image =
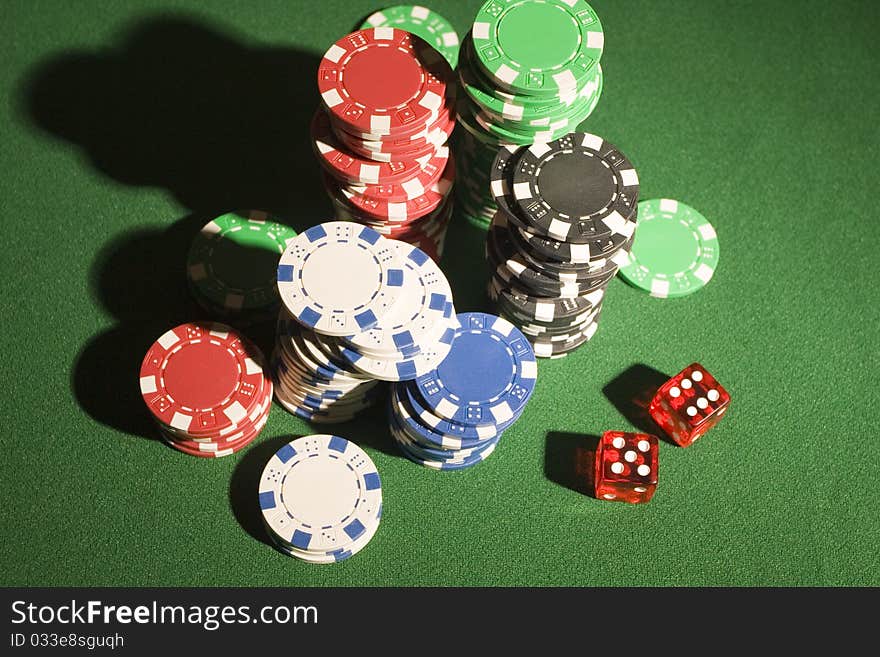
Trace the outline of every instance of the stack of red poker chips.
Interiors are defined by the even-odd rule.
[[[388,237],[417,245],[436,260],[441,256],[452,208],[450,199],[456,171],[446,144],[455,126],[454,74],[447,61],[425,41],[403,30],[385,27],[360,30],[340,39],[327,50],[318,68],[318,87],[323,102],[313,119],[311,130],[312,143],[325,173],[324,181],[338,219],[356,221],[374,229]]]
[[[161,437],[171,446],[184,453],[201,457],[222,457],[239,451],[252,442],[265,426],[271,407],[273,387],[263,356],[258,347],[227,325],[209,322],[194,322],[180,325],[162,335],[150,348],[144,358],[140,372],[140,389],[145,402],[159,428]]]

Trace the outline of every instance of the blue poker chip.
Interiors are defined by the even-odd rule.
[[[537,365],[533,349],[527,338],[507,320],[485,313],[472,312],[458,314],[460,326],[456,333],[449,353],[436,369],[417,378],[415,384],[425,406],[437,416],[465,424],[475,425],[507,422],[519,414],[534,391],[537,375]]]
[[[482,443],[478,446],[458,449],[433,446],[422,443],[417,436],[413,436],[404,425],[401,420],[395,413],[394,406],[389,400],[388,408],[389,420],[392,432],[398,432],[395,438],[398,442],[402,441],[422,458],[441,461],[460,460],[484,449],[490,444],[494,444],[500,439],[500,435]]]
[[[407,406],[407,400],[399,400],[395,394],[390,394],[390,401],[394,409],[394,413],[406,430],[407,434],[412,436],[415,441],[425,446],[449,450],[456,449],[476,448],[485,443],[487,439],[473,439],[465,438],[455,435],[449,435],[441,433],[419,420],[413,410]]]
[[[492,442],[481,449],[471,451],[466,449],[464,453],[447,454],[440,456],[427,452],[411,442],[407,442],[400,432],[396,430],[391,434],[395,437],[395,441],[400,449],[407,452],[411,456],[421,461],[439,464],[444,464],[450,467],[457,465],[465,465],[482,459],[484,454],[491,448],[493,451],[497,444],[497,440]]]
[[[394,394],[398,395],[398,400],[405,400],[408,409],[424,424],[429,426],[438,432],[445,435],[459,436],[464,439],[479,441],[486,440],[500,434],[510,426],[518,419],[522,409],[509,419],[501,424],[491,424],[469,425],[439,417],[425,407],[424,403],[412,386],[404,383],[394,386]]]
[[[437,470],[459,470],[468,468],[481,462],[494,452],[498,442],[498,438],[493,439],[484,447],[462,458],[450,458],[438,459],[423,453],[396,428],[392,428],[391,433],[399,449],[408,459],[426,467]]]

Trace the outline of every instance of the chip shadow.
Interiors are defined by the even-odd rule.
[[[258,497],[259,486],[264,468],[275,452],[293,439],[300,437],[299,435],[284,435],[263,439],[243,452],[232,473],[229,489],[229,501],[230,507],[238,523],[252,538],[267,545],[274,546],[263,522]]]
[[[618,411],[622,415],[640,432],[657,435],[663,439],[669,441],[665,434],[656,424],[648,413],[648,407],[652,398],[660,386],[668,380],[669,376],[647,365],[641,363],[637,363],[630,366],[603,387],[603,394]]]
[[[148,216],[108,238],[93,259],[87,288],[93,301],[116,320],[116,325],[91,337],[75,354],[69,386],[82,409],[97,421],[126,434],[155,438],[155,432],[138,390],[139,362],[152,342],[167,329],[186,321],[211,318],[191,301],[186,289],[185,256],[196,233],[210,218],[231,210],[262,209],[299,230],[327,219],[333,211],[320,183],[320,170],[312,150],[308,125],[318,103],[315,76],[319,55],[286,47],[253,46],[184,15],[159,15],[126,26],[114,41],[97,49],[62,51],[39,63],[19,84],[16,109],[30,124],[79,149],[90,166],[112,180],[125,186],[163,189],[185,208],[185,217],[169,223],[167,216]],[[272,330],[262,325],[243,330],[269,354]],[[73,222],[90,221],[87,216],[71,218]]]
[[[546,434],[545,445],[544,475],[547,479],[576,492],[594,497],[594,473],[593,464],[600,437],[593,434],[584,434],[568,432],[551,431]]]
[[[120,38],[100,49],[62,52],[39,64],[23,82],[19,95],[19,111],[37,127],[80,148],[94,168],[110,178],[128,186],[162,188],[189,210],[211,214],[238,209],[258,209],[293,217],[294,227],[313,224],[329,215],[330,205],[324,193],[309,134],[310,119],[319,103],[315,77],[320,56],[288,47],[253,46],[184,16],[161,15],[127,26]]]

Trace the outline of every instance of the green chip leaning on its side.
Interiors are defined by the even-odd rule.
[[[190,285],[198,300],[207,300],[209,306],[219,306],[229,312],[241,312],[266,309],[279,304],[276,282],[278,261],[288,242],[298,234],[290,227],[272,220],[265,212],[251,211],[226,213],[208,222],[194,239],[187,258],[187,274]]]
[[[633,246],[626,265],[620,268],[619,275],[632,286],[649,292],[652,297],[662,298],[682,297],[697,291],[706,285],[712,277],[718,264],[720,251],[715,229],[703,215],[693,208],[681,202],[669,199],[654,199],[638,203],[638,225]]]

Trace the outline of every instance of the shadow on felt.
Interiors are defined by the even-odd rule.
[[[573,491],[595,497],[594,470],[593,466],[600,437],[596,435],[554,431],[549,431],[545,438],[545,450],[544,473],[547,479]]]
[[[637,363],[630,366],[603,387],[603,394],[626,420],[630,422],[639,432],[653,434],[668,442],[671,442],[665,434],[656,424],[648,413],[648,407],[652,398],[660,386],[668,380],[669,376],[647,365],[641,363]]]
[[[88,339],[74,359],[71,388],[82,409],[97,421],[125,433],[153,438],[155,433],[138,389],[138,372],[144,353],[161,333],[179,323],[208,317],[189,300],[185,280],[186,253],[193,238],[210,217],[235,209],[264,209],[299,230],[333,216],[323,188],[309,137],[309,120],[318,104],[315,77],[319,56],[290,48],[255,48],[184,16],[153,17],[129,27],[118,41],[99,50],[63,52],[37,66],[20,85],[18,109],[30,122],[51,135],[77,146],[96,170],[122,185],[163,188],[189,211],[169,226],[164,216],[143,217],[143,222],[109,238],[91,265],[88,288],[92,299],[117,320],[115,326]],[[271,327],[259,326],[244,329],[264,350],[271,348]],[[87,216],[70,218],[73,224],[91,220]]]

